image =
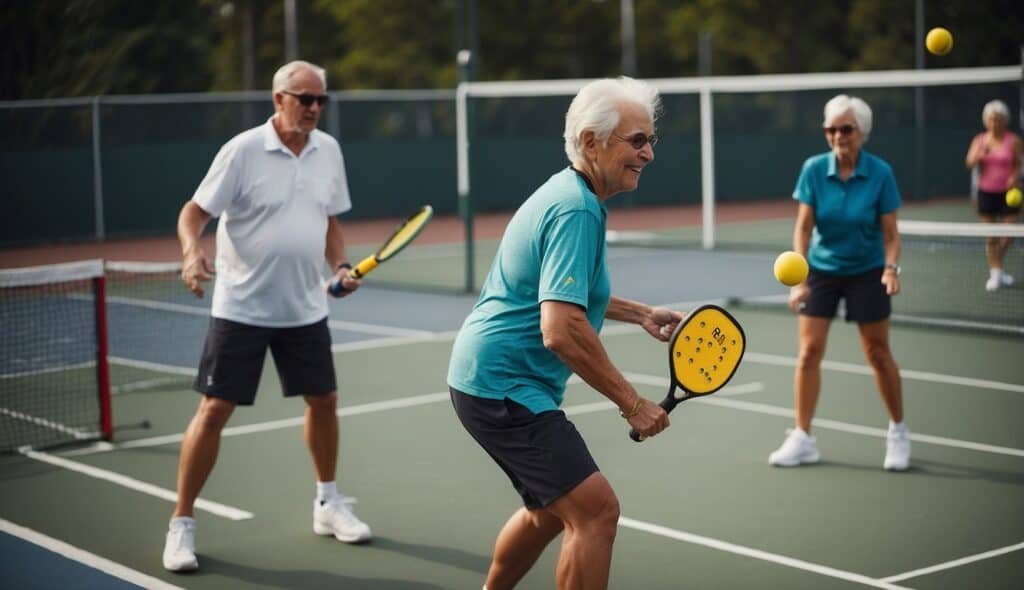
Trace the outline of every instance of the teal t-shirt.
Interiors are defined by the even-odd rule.
[[[853,275],[884,266],[885,256],[880,220],[880,216],[898,209],[902,202],[891,167],[883,160],[861,149],[853,174],[845,182],[839,178],[836,157],[830,152],[810,157],[805,161],[793,193],[793,199],[813,207],[815,223],[808,254],[808,264],[815,270],[838,275]]]
[[[556,355],[544,347],[540,324],[540,303],[546,300],[564,301],[581,306],[595,331],[600,331],[611,294],[605,252],[606,209],[581,176],[570,167],[553,176],[533,193],[520,207],[509,222],[478,300],[462,327],[454,343],[447,378],[449,386],[467,394],[494,399],[509,398],[537,413],[558,408],[562,402],[566,382],[572,372]]]

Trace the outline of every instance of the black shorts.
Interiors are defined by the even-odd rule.
[[[304,395],[323,395],[336,391],[336,383],[327,318],[313,324],[298,327],[278,328],[258,327],[218,318],[211,318],[198,372],[192,387],[199,393],[245,405],[253,405],[268,347],[272,353],[285,397]]]
[[[891,296],[886,293],[885,285],[880,282],[884,269],[878,268],[856,275],[836,275],[811,269],[808,276],[807,283],[811,291],[799,313],[816,317],[835,318],[840,298],[845,300],[847,322],[870,323],[887,319],[891,314]]]
[[[507,475],[528,509],[544,508],[576,487],[592,474],[599,471],[580,434],[561,410],[546,411],[535,415],[528,408],[509,399],[497,400],[473,396],[450,388],[451,398],[457,415],[468,432]]]
[[[997,216],[1011,216],[1019,214],[1021,210],[1021,206],[1012,207],[1007,204],[1005,193],[990,192],[978,190],[977,208],[978,214],[983,214]]]

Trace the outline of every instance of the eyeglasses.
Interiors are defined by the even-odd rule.
[[[849,135],[858,129],[855,125],[847,124],[838,127],[832,126],[827,126],[823,127],[823,130],[826,135],[833,135],[837,133],[837,132],[841,135]]]
[[[295,97],[303,107],[310,107],[315,102],[320,106],[324,106],[327,102],[329,98],[327,94],[321,95],[306,94],[308,93],[299,94],[288,91],[280,91],[284,94]]]
[[[618,138],[629,143],[634,149],[638,150],[642,149],[645,145],[650,144],[652,148],[658,143],[659,139],[658,135],[654,134],[648,136],[640,132],[638,132],[628,137],[615,134],[614,135]]]

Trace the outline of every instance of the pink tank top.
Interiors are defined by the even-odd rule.
[[[1001,193],[1007,190],[1009,178],[1012,174],[1014,166],[1013,141],[1014,137],[1012,133],[1006,131],[1002,144],[994,149],[990,149],[988,153],[979,159],[980,174],[978,184],[979,189],[986,192]]]

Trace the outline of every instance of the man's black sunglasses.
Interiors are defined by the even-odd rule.
[[[295,97],[303,107],[311,107],[314,101],[320,106],[324,106],[328,102],[329,98],[327,94],[321,95],[317,95],[302,93],[304,94],[299,94],[288,91],[280,91],[284,94]]]
[[[659,142],[659,137],[655,134],[648,136],[640,132],[638,132],[630,136],[621,136],[616,134],[617,137],[629,143],[633,148],[638,150],[642,149],[645,145],[649,144],[653,147]]]

